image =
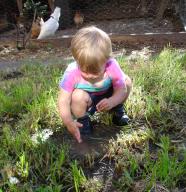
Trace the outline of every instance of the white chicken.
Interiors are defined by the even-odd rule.
[[[43,39],[49,36],[50,36],[54,35],[57,30],[59,26],[59,21],[61,9],[62,8],[56,7],[54,11],[51,15],[49,19],[45,22],[44,22],[42,18],[40,22],[41,28],[41,30],[39,35],[37,39]]]

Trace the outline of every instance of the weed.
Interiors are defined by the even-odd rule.
[[[35,192],[61,192],[62,188],[62,185],[58,185],[54,186],[48,186],[40,187],[35,190]]]
[[[4,136],[2,140],[3,145],[6,149],[7,153],[14,155],[19,156],[21,152],[25,150],[31,148],[29,147],[33,146],[31,141],[29,137],[28,130],[26,129],[19,131],[15,132],[12,130],[11,130],[10,126],[6,125],[3,128],[3,132]]]
[[[147,64],[143,63],[144,62],[139,63],[138,69],[133,72],[133,70],[131,76],[135,77],[133,81],[134,85],[134,93],[132,93],[127,104],[128,108],[133,111],[132,116],[137,117],[140,115],[138,114],[148,117],[157,116],[155,117],[160,117],[161,112],[169,107],[170,103],[182,103],[186,101],[183,100],[185,93],[185,80],[182,66],[183,66],[184,59],[178,59],[179,54],[177,52],[170,49],[164,49],[161,54]],[[135,95],[136,89],[140,89],[137,93],[141,93],[136,95],[136,100]],[[143,109],[142,113],[135,110],[138,109]],[[132,110],[134,104],[135,111]],[[139,104],[139,107],[135,106]]]
[[[103,182],[97,178],[93,177],[95,178],[86,179],[88,180],[84,182],[83,185],[83,191],[86,192],[96,192],[94,191],[98,192],[102,190],[101,189],[103,188]]]
[[[94,153],[90,154],[92,153],[89,154],[89,153],[85,155],[85,164],[87,164],[89,168],[92,168],[94,166],[95,162],[95,154]]]
[[[86,178],[84,174],[82,169],[80,169],[82,168],[78,169],[76,160],[75,162],[71,164],[72,169],[72,173],[74,184],[75,191],[78,192],[80,191],[80,188],[82,185],[86,180]]]
[[[61,177],[63,173],[62,174],[62,169],[61,169],[65,161],[66,156],[65,155],[64,149],[63,148],[60,152],[58,157],[55,162],[51,162],[50,171],[50,172],[52,183],[57,184],[57,183],[60,179],[60,177]]]
[[[153,137],[151,130],[147,129],[148,130],[144,130],[132,131],[132,132],[127,134],[123,132],[117,135],[117,137],[116,141],[113,139],[112,138],[109,142],[108,148],[108,152],[109,156],[115,156],[119,151],[119,154],[121,154],[127,149],[132,149],[130,148],[134,145],[143,145],[148,139]]]
[[[27,178],[29,173],[29,168],[28,161],[26,161],[26,158],[24,152],[23,154],[19,156],[19,160],[16,164],[17,170],[19,174],[22,178]]]
[[[168,137],[164,136],[163,135],[160,139],[160,144],[157,144],[161,147],[159,152],[157,161],[153,162],[151,160],[149,155],[148,153],[148,158],[146,159],[145,168],[146,171],[145,172],[150,176],[149,179],[149,184],[147,188],[151,188],[158,182],[160,182],[169,188],[173,188],[177,185],[179,180],[186,174],[185,168],[186,164],[185,165],[185,160],[180,162],[179,163],[177,154],[175,154],[171,156],[169,153],[170,145],[170,141]]]

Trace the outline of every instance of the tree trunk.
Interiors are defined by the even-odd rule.
[[[22,0],[17,0],[17,4],[20,16],[21,15],[23,15],[23,5]]]
[[[141,9],[142,15],[145,15],[147,12],[147,0],[141,0]]]
[[[159,23],[163,17],[165,11],[167,7],[170,2],[170,0],[162,0],[160,5],[159,12],[158,10],[157,15],[155,21],[157,23]]]
[[[48,0],[48,3],[50,8],[53,13],[54,10],[54,1],[56,0]]]

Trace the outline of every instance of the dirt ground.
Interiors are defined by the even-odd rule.
[[[129,19],[109,20],[101,21],[97,22],[93,21],[88,23],[85,23],[81,26],[89,26],[93,25],[98,27],[99,28],[100,28],[109,34],[134,34],[153,33],[173,32],[178,31],[183,31],[183,30],[177,23],[172,21],[170,18],[164,19],[158,24],[155,23],[155,19],[151,17],[149,18],[139,18]],[[74,25],[74,27],[67,29],[59,31],[56,33],[56,37],[59,37],[63,35],[70,35],[74,34],[77,30]]]
[[[140,36],[136,38],[135,34],[139,35],[146,33],[160,33],[173,32],[182,30],[178,24],[170,18],[163,19],[159,24],[156,24],[153,17],[148,18],[141,18],[125,19],[109,20],[95,21],[85,22],[82,27],[85,26],[94,25],[104,30],[109,34],[119,35],[124,34],[133,34],[134,36],[124,40],[125,41],[113,41],[113,51],[117,53],[119,52],[122,53],[131,54],[132,51],[137,50],[141,50],[145,47],[149,47],[152,52],[159,52],[166,44],[166,40],[163,42],[161,38],[157,37],[153,38],[153,42],[150,38],[145,44],[145,39],[143,43],[144,37]],[[50,45],[50,43],[46,43],[48,40],[44,43],[41,42],[34,44],[31,43],[27,45],[27,48],[19,51],[16,47],[16,30],[8,31],[0,34],[0,70],[8,68],[15,68],[21,64],[25,59],[29,60],[38,59],[43,60],[45,64],[52,58],[67,58],[71,57],[69,46],[63,45],[63,36],[70,36],[76,33],[78,29],[74,25],[73,27],[63,30],[58,30],[56,34],[51,41],[56,42],[61,42],[56,46]],[[172,46],[185,48],[185,43],[177,45]],[[165,39],[167,38],[161,37]]]

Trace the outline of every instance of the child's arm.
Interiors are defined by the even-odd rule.
[[[66,125],[68,130],[77,140],[80,144],[81,140],[79,128],[83,126],[78,122],[75,122],[72,117],[70,106],[71,102],[71,96],[72,94],[62,89],[61,88],[58,98],[58,106],[59,112],[64,124]]]
[[[126,101],[128,98],[132,88],[132,81],[129,76],[126,75],[125,84],[126,85],[126,89],[124,89],[125,91],[124,90],[125,94],[124,92],[124,97],[121,103]],[[112,95],[114,95],[116,90],[114,90],[114,94]],[[120,104],[119,102],[118,104]]]
[[[111,109],[119,104],[120,104],[126,101],[130,93],[132,87],[132,83],[131,79],[127,76],[126,77],[126,81],[125,79],[126,86],[127,87],[125,87],[114,89],[114,93],[113,94],[110,98],[106,98],[100,101],[97,105],[97,107],[96,105],[98,111],[107,111]]]

